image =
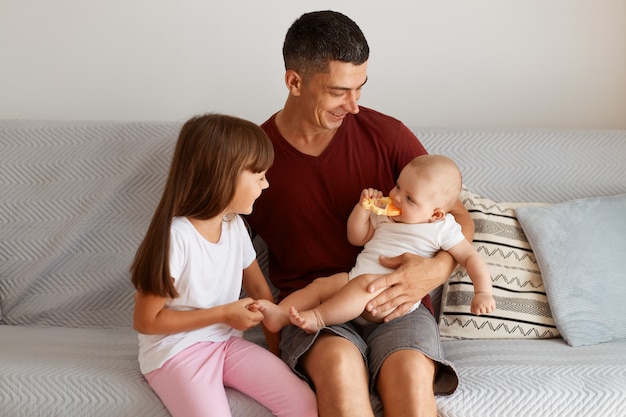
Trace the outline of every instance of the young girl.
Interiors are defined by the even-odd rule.
[[[224,115],[212,114],[193,118],[184,124],[180,133],[164,191],[145,237],[138,250],[131,268],[133,285],[136,289],[133,327],[139,332],[139,360],[141,372],[174,417],[231,416],[224,387],[232,387],[254,398],[277,416],[317,416],[316,400],[312,390],[289,369],[278,357],[261,347],[243,339],[242,331],[260,323],[263,318],[255,299],[273,299],[256,259],[256,255],[245,225],[239,215],[251,213],[254,202],[269,185],[264,175],[275,158],[271,142],[261,128],[248,121]],[[249,297],[239,300],[242,283]],[[269,345],[277,351],[276,343],[268,337]]]

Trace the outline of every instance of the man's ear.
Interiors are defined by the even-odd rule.
[[[300,96],[300,91],[302,84],[302,79],[300,75],[294,70],[287,70],[285,74],[285,83],[290,93],[295,96]]]
[[[433,213],[430,219],[430,222],[433,222],[443,220],[446,214],[444,210],[440,208],[436,208]]]

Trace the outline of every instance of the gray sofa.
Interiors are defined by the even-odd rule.
[[[172,122],[82,122],[1,120],[0,125],[0,415],[13,417],[50,416],[165,416],[169,414],[141,376],[137,362],[137,337],[131,326],[133,302],[128,267],[158,199],[180,124]],[[454,395],[437,398],[440,416],[626,416],[626,340],[571,348],[562,337],[459,340],[448,336],[444,342],[445,353],[456,365],[462,381]],[[469,130],[415,128],[415,132],[430,152],[451,155],[460,164],[467,187],[494,200],[554,203],[576,198],[626,193],[626,131]],[[270,416],[267,410],[239,392],[228,390],[234,416]],[[442,301],[440,290],[432,292],[438,307]],[[259,332],[251,331],[247,336],[259,341]],[[257,242],[263,266],[263,242]]]

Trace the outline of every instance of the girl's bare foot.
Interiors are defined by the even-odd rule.
[[[259,305],[259,311],[263,312],[264,318],[262,321],[266,328],[271,332],[275,333],[279,331],[290,322],[289,313],[278,305],[263,299],[255,300]]]
[[[298,312],[295,307],[289,307],[289,314],[291,323],[303,329],[307,333],[312,334],[316,332],[325,326],[324,322],[315,309]]]

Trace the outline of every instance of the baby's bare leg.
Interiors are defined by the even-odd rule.
[[[314,333],[320,328],[330,325],[343,323],[356,318],[363,313],[368,302],[382,291],[371,293],[367,291],[367,287],[379,275],[365,274],[356,277],[347,284],[338,292],[315,308],[308,311],[301,311],[296,308],[290,310],[291,322],[300,327],[309,333]]]
[[[294,307],[299,310],[306,310],[314,308],[334,295],[342,289],[349,282],[348,273],[339,273],[327,277],[317,278],[305,287],[292,293],[283,299],[280,303],[288,311],[289,307]]]
[[[268,301],[259,300],[264,317],[263,322],[267,329],[273,332],[277,332],[285,326],[290,323],[290,307],[294,307],[299,310],[308,310],[314,308],[337,292],[348,283],[348,273],[339,273],[331,276],[315,279],[312,283],[301,289],[292,293],[286,297],[277,305]]]
[[[289,311],[291,323],[301,328],[307,333],[311,334],[324,327],[326,327],[326,325],[316,309],[306,310],[299,312],[295,307],[291,307]]]
[[[287,309],[267,300],[261,299],[255,301],[260,305],[259,309],[263,314],[264,317],[262,321],[266,328],[271,332],[275,333],[279,331],[290,322],[289,313]]]

